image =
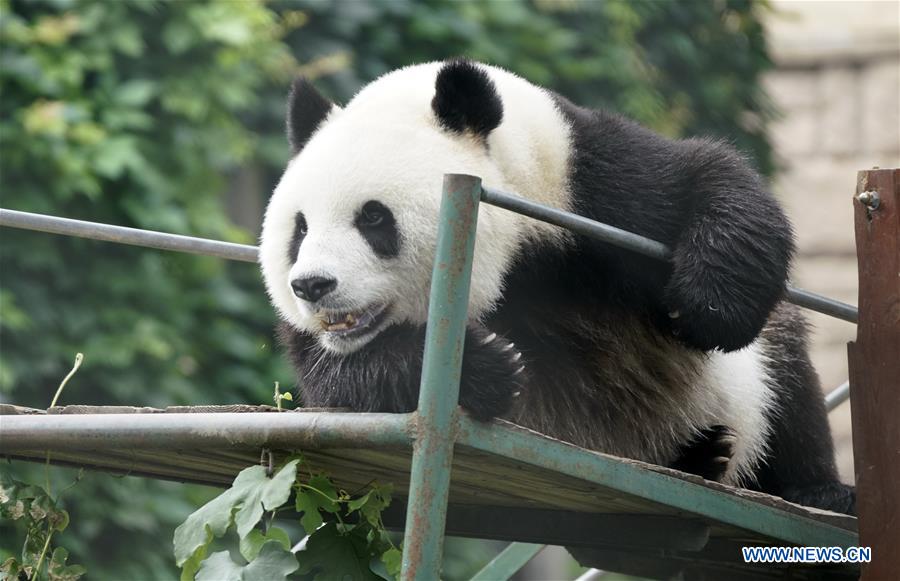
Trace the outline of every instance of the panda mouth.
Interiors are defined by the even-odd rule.
[[[338,311],[323,313],[319,315],[323,331],[333,336],[344,338],[349,338],[363,335],[377,328],[385,319],[389,310],[387,305],[375,305],[360,311]]]

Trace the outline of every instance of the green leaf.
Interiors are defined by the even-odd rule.
[[[315,498],[317,493],[310,491],[301,490],[296,493],[295,502],[295,507],[298,512],[302,512],[301,523],[307,534],[311,534],[317,530],[322,524],[323,520],[318,510],[318,503]]]
[[[323,510],[329,513],[337,513],[340,509],[340,496],[331,481],[322,474],[311,477],[308,483],[300,486],[295,498],[295,507],[298,512],[302,512],[301,523],[307,533],[311,534],[322,524],[323,520],[319,510]]]
[[[321,509],[334,514],[340,510],[340,495],[329,478],[321,474],[312,477],[309,481],[308,485],[314,489],[315,497]]]
[[[212,554],[207,559],[203,561],[195,577],[195,581],[241,581],[242,577],[243,567],[237,564],[232,560],[228,551],[221,551]]]
[[[240,554],[248,561],[253,561],[259,553],[261,547],[268,541],[273,540],[279,542],[285,550],[290,550],[291,544],[288,534],[284,530],[277,527],[270,527],[266,533],[262,533],[259,529],[254,529],[246,536],[240,540]]]
[[[0,573],[3,573],[2,579],[18,580],[22,572],[27,574],[25,566],[17,561],[14,557],[10,557],[0,564]]]
[[[380,560],[385,566],[388,573],[395,579],[399,577],[401,571],[402,553],[398,548],[393,547],[382,553]]]
[[[392,485],[385,485],[383,486],[375,486],[365,495],[357,499],[348,502],[348,507],[351,511],[358,510],[365,520],[374,527],[380,527],[380,516],[382,511],[390,505],[391,499]]]
[[[69,555],[66,549],[59,547],[54,550],[48,567],[48,581],[76,581],[86,573],[86,569],[82,566],[78,565],[65,565]]]
[[[259,555],[246,566],[243,573],[243,579],[247,581],[266,580],[283,580],[300,567],[295,555],[284,548],[278,539],[265,542],[259,552]]]
[[[264,543],[259,550],[258,556],[247,564],[242,566],[234,562],[227,551],[216,552],[202,563],[196,577],[196,581],[245,581],[268,580],[279,581],[284,580],[299,567],[296,557],[288,550],[283,547],[280,541],[271,540]]]
[[[358,552],[351,535],[343,535],[338,531],[335,523],[331,522],[320,528],[310,535],[304,550],[297,553],[300,574],[312,576],[313,581],[349,580],[356,581],[372,581],[381,579],[369,567],[370,554],[366,551]]]
[[[182,566],[199,551],[204,550],[214,537],[222,536],[233,522],[240,538],[247,536],[262,516],[265,510],[273,510],[287,502],[296,476],[297,460],[288,463],[278,471],[272,479],[266,477],[265,469],[261,466],[252,466],[240,472],[236,478],[231,488],[190,515],[187,520],[176,529],[174,537],[174,550],[178,566]]]

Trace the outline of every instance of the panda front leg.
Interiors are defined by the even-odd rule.
[[[333,353],[324,349],[313,336],[283,323],[279,330],[279,336],[296,370],[301,401],[305,407],[347,408],[362,412],[411,412],[417,407],[423,359],[425,326],[396,325],[387,329],[362,348],[351,353]],[[466,331],[459,396],[459,403],[473,418],[484,421],[504,415],[511,409],[514,399],[524,386],[525,375],[522,357],[511,342],[481,326],[469,326]]]
[[[515,398],[519,396],[525,386],[526,374],[525,364],[520,353],[512,342],[482,326],[470,326],[466,332],[460,388],[459,403],[473,418],[483,421],[505,416],[511,409]]]
[[[757,337],[776,304],[783,296],[793,249],[793,237],[790,225],[776,201],[766,190],[762,180],[734,150],[721,144],[705,141],[681,142],[688,178],[681,182],[678,197],[687,200],[688,209],[672,246],[671,274],[662,292],[662,304],[672,333],[683,342],[698,349],[732,351],[744,347]]]

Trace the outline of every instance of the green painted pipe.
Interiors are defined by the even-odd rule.
[[[506,581],[538,554],[547,545],[515,542],[510,544],[483,568],[472,577],[470,581]]]
[[[481,192],[481,179],[471,176],[451,174],[444,176],[437,244],[430,295],[422,377],[414,434],[414,444],[404,541],[401,580],[434,580],[440,578],[442,551],[453,450],[458,421],[457,409],[478,209]]]

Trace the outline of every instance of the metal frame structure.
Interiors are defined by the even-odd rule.
[[[540,468],[575,477],[629,495],[795,544],[848,547],[860,544],[856,533],[636,466],[618,463],[608,457],[502,426],[478,423],[459,413],[457,404],[471,271],[479,205],[483,202],[575,231],[580,234],[663,260],[670,256],[670,250],[658,242],[560,210],[546,207],[507,193],[483,187],[478,177],[453,174],[445,176],[428,319],[424,362],[418,410],[410,414],[321,414],[226,418],[229,414],[192,414],[189,418],[155,415],[137,425],[131,416],[95,416],[87,420],[75,416],[5,417],[2,428],[4,448],[32,449],[44,445],[79,445],[79,441],[110,447],[156,438],[173,444],[191,434],[227,443],[241,440],[290,447],[332,445],[413,446],[412,463],[406,518],[402,572],[403,580],[439,578],[453,453],[456,445],[519,460]],[[0,209],[0,225],[250,262],[258,260],[255,247]],[[508,578],[540,550],[541,545],[514,542],[475,578]],[[855,324],[860,315],[853,306],[789,286],[786,300]],[[829,411],[850,397],[849,382],[827,395]]]

